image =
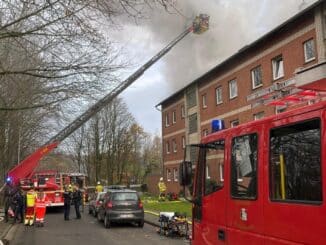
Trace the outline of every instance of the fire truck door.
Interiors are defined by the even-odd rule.
[[[263,214],[262,195],[258,194],[260,179],[262,175],[262,167],[260,166],[259,155],[264,144],[261,135],[258,133],[263,131],[256,128],[256,132],[249,133],[247,128],[245,132],[236,132],[231,139],[230,146],[230,175],[231,181],[229,181],[230,185],[230,196],[227,201],[227,224],[228,228],[226,234],[229,244],[263,244],[264,240],[263,231]]]
[[[224,186],[224,159],[225,155],[224,150],[224,140],[219,140],[208,144],[204,147],[200,149],[198,169],[196,172],[196,187],[195,185],[196,201],[194,211],[194,240],[193,244],[227,244],[226,233],[226,189]]]

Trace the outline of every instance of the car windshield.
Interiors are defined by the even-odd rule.
[[[112,197],[112,200],[115,201],[137,201],[138,199],[138,197],[136,193],[114,193]]]

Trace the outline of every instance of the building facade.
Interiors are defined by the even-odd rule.
[[[290,19],[251,44],[246,46],[217,66],[192,82],[187,86],[158,104],[162,111],[163,175],[169,192],[180,192],[178,167],[184,156],[184,149],[187,144],[199,143],[200,139],[211,132],[211,120],[216,119],[223,119],[226,127],[231,127],[285,111],[296,106],[302,106],[316,101],[309,100],[296,104],[290,102],[283,104],[267,105],[262,102],[254,104],[250,99],[252,95],[272,86],[277,83],[283,83],[293,80],[297,71],[323,64],[326,60],[326,5],[323,0],[318,2],[294,16]],[[224,181],[219,169],[207,169],[206,175],[211,175]]]

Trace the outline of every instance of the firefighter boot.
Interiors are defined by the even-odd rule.
[[[29,225],[32,226],[34,222],[34,218],[32,216],[29,221]]]
[[[24,221],[24,225],[28,225],[29,221],[29,217],[26,216]]]

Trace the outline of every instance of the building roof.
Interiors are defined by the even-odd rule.
[[[207,77],[212,74],[212,73],[228,63],[237,57],[241,56],[243,54],[247,51],[259,44],[262,43],[274,35],[278,32],[285,29],[283,28],[285,27],[306,14],[312,10],[317,6],[323,2],[325,1],[323,0],[319,0],[314,3],[310,5],[309,6],[287,20],[259,38],[255,41],[248,45],[246,45],[240,49],[234,54],[211,69],[184,87],[174,93],[157,104],[155,107],[157,107],[161,105],[173,97],[187,88],[198,82],[204,78]]]

